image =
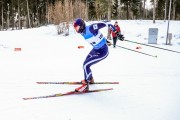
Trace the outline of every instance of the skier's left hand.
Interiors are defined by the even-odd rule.
[[[111,46],[112,44],[110,41],[106,40],[108,46]]]

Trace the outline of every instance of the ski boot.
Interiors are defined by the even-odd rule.
[[[89,90],[89,83],[85,81],[84,81],[81,86],[75,89],[75,92],[85,92]]]

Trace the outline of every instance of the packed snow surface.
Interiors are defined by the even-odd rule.
[[[118,85],[91,85],[89,89],[112,88],[114,90],[103,92],[59,97],[43,99],[27,100],[23,100],[24,97],[31,97],[61,93],[73,90],[80,85],[40,85],[35,83],[45,81],[52,82],[81,81],[83,78],[83,62],[89,52],[92,48],[80,35],[75,32],[72,26],[70,28],[70,36],[58,35],[54,24],[37,28],[17,30],[0,31],[0,120],[180,120],[180,53],[177,53],[124,41],[118,41],[117,45],[158,57],[153,57],[118,47],[114,48],[110,45],[109,50],[109,56],[104,60],[91,67],[95,81],[99,82],[104,81],[120,82]],[[167,21],[157,21],[154,25],[152,20],[118,20],[122,32],[127,40],[148,44],[148,32],[149,28],[158,28],[158,35],[157,44],[153,44],[153,46],[159,47],[176,51],[180,51],[180,21],[170,21],[169,33],[172,33],[172,38],[171,45],[166,45]],[[102,28],[102,33],[107,37],[107,28]],[[14,51],[16,48],[21,48],[21,51]],[[78,46],[84,46],[84,48],[78,49]],[[88,22],[87,24],[93,23],[98,21]],[[111,24],[115,24],[113,20]],[[138,47],[141,49],[136,49]]]

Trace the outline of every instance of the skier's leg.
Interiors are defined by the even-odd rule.
[[[93,49],[92,51],[91,49],[91,51],[86,58],[83,65],[85,80],[83,81],[86,81],[81,84],[83,85],[75,89],[76,92],[83,92],[89,90],[89,85],[91,81],[90,81],[93,77],[92,78],[92,73],[90,68],[91,66],[92,65],[104,59],[108,56],[108,47],[106,46],[102,49],[98,50],[98,51]]]
[[[91,51],[90,54],[91,57],[87,57],[87,59],[85,60],[83,65],[84,73],[85,80],[89,81],[90,80],[93,78],[91,69],[89,68],[94,64],[95,64],[104,59],[107,57],[109,52],[108,51],[107,45],[106,47],[101,50],[98,51],[94,50]]]

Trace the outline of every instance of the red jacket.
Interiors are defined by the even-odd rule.
[[[117,24],[116,27],[114,24],[114,26],[118,32],[121,32],[120,28]],[[116,37],[117,35],[112,31],[109,32],[112,33],[112,37]]]

